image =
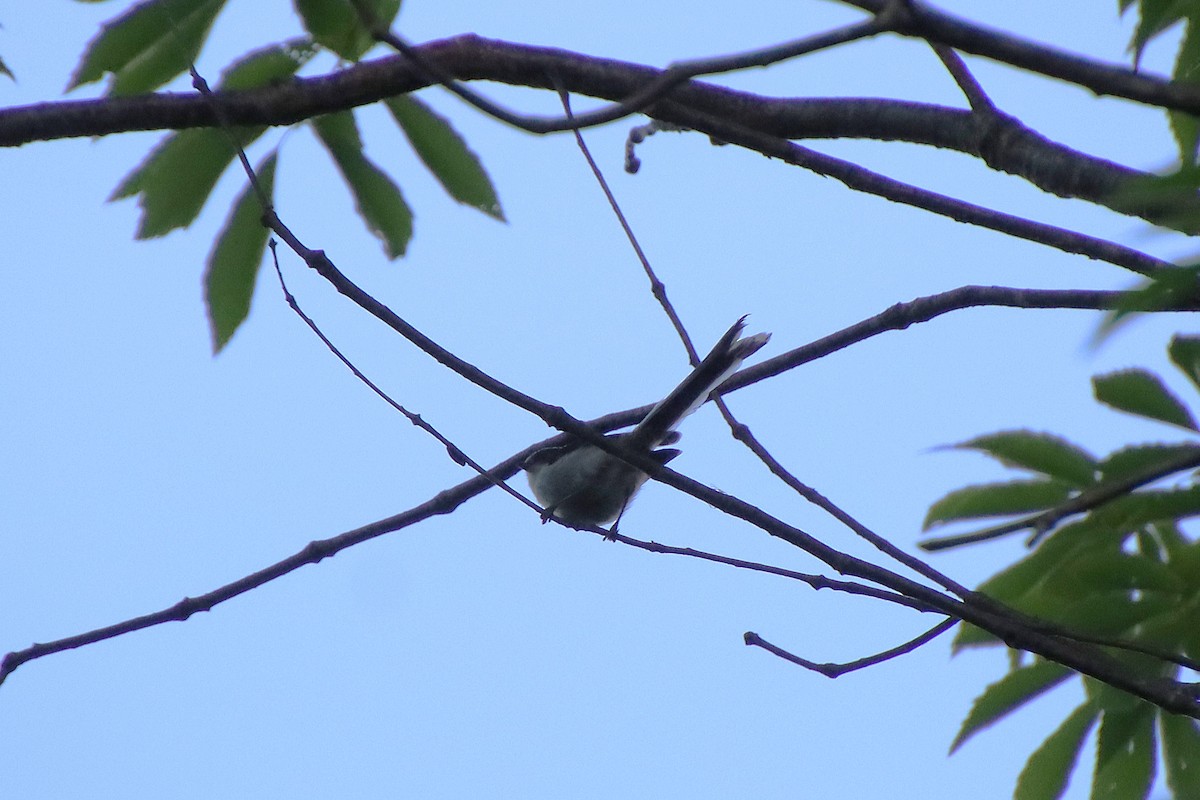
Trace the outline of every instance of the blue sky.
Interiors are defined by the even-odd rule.
[[[740,644],[747,629],[815,661],[846,661],[895,645],[934,624],[916,614],[693,560],[653,556],[540,522],[528,509],[492,490],[454,513],[362,545],[193,618],[24,665],[0,689],[0,794],[17,797],[663,797],[1008,797],[1025,757],[1078,699],[1074,688],[1059,691],[945,757],[970,700],[1006,666],[998,651],[950,657],[947,642],[833,682]],[[212,239],[243,179],[231,172],[193,228],[151,242],[134,242],[136,203],[103,201],[161,134],[35,144],[4,152],[0,218],[4,221],[0,417],[0,652],[93,629],[214,589],[324,538],[410,507],[470,475],[345,372],[284,305],[273,282],[262,283],[249,321],[219,358],[211,357],[199,283]],[[408,258],[388,263],[307,128],[284,134],[278,212],[309,246],[324,248],[345,272],[432,338],[510,384],[584,418],[656,400],[685,373],[686,361],[570,137],[535,138],[482,118],[439,90],[420,95],[455,122],[494,176],[509,222],[503,226],[446,199],[378,108],[361,114],[370,154],[397,176],[418,218]],[[1123,288],[1133,281],[1119,270],[848,191],[838,183],[691,135],[659,135],[642,147],[639,176],[619,171],[627,122],[589,132],[588,141],[701,350],[742,314],[775,337],[761,356],[776,355],[911,298],[974,283],[1053,288]],[[1170,439],[1170,432],[1101,409],[1091,400],[1090,375],[1135,364],[1159,371],[1186,397],[1162,355],[1181,318],[1136,323],[1098,351],[1086,346],[1098,317],[1084,312],[973,310],[877,338],[732,396],[732,407],[795,473],[897,544],[913,551],[926,507],[948,490],[1003,474],[981,457],[933,449],[983,432],[1022,427],[1059,432],[1100,454],[1124,443]],[[769,44],[852,21],[857,13],[833,3],[749,3],[733,14],[664,2],[563,10],[561,3],[412,3],[400,15],[401,30],[418,41],[468,32],[656,65]],[[347,304],[289,254],[283,266],[298,300],[360,368],[481,462],[490,464],[549,434],[544,423],[460,380]],[[916,184],[1172,257],[1188,251],[1177,241],[1101,209],[1059,200],[958,156],[900,144],[834,142],[814,146]],[[1067,145],[1144,169],[1165,166],[1173,149],[1163,114],[973,60],[977,76],[1001,108]],[[954,85],[926,47],[891,37],[721,80],[766,95],[895,97],[962,106]],[[0,53],[18,77],[0,84],[4,106],[58,99],[84,44],[119,5],[19,4],[3,12]],[[785,517],[836,547],[868,554],[849,534],[771,481],[706,407],[685,423],[679,469]],[[813,560],[662,486],[649,485],[622,523],[625,534],[813,571]],[[963,2],[945,6],[962,15],[1118,62],[1130,32],[1110,3]],[[231,3],[198,67],[211,81],[237,53],[299,31],[287,3]],[[1021,554],[1016,540],[932,559],[960,582],[976,583]],[[489,95],[551,114],[553,97],[486,84]],[[1146,63],[1162,70],[1172,54],[1159,46]],[[1067,796],[1087,797],[1086,772]]]

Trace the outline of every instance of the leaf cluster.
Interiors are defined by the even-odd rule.
[[[226,0],[144,0],[105,25],[88,45],[69,85],[71,89],[107,78],[110,97],[148,92],[168,84],[191,68]],[[238,148],[247,149],[268,131],[264,126],[224,126],[218,129],[187,129],[166,136],[112,193],[110,200],[137,197],[142,211],[137,238],[153,238],[190,225],[200,214],[219,180],[235,159]],[[267,240],[261,217],[273,204],[274,177],[281,151],[277,142],[257,165],[258,187],[248,184],[235,202],[209,255],[205,277],[205,295],[214,349],[221,350],[247,317]],[[288,81],[322,52],[355,62],[376,43],[351,3],[346,0],[296,0],[295,7],[308,35],[260,48],[237,59],[223,71],[217,88],[223,91],[247,90]],[[299,124],[314,131],[343,179],[368,230],[380,241],[389,259],[403,256],[413,233],[413,214],[396,179],[366,155],[354,110],[321,116]],[[412,96],[396,96],[382,103],[416,154],[453,199],[503,222],[504,218],[496,191],[479,159],[446,119]],[[372,0],[367,6],[380,22],[390,23],[399,12],[400,0]]]
[[[1200,440],[1127,446],[1099,459],[1061,436],[1018,430],[977,437],[954,447],[981,452],[1031,477],[956,490],[932,505],[925,527],[986,517],[1022,515],[1011,524],[991,530],[1032,530],[1037,547],[1030,554],[985,582],[979,591],[1084,640],[1110,645],[1116,657],[1141,673],[1173,677],[1200,662],[1200,544],[1182,531],[1183,521],[1200,514],[1200,488],[1195,467],[1200,464]],[[1092,797],[1145,798],[1152,785],[1160,749],[1168,784],[1177,797],[1200,797],[1200,733],[1195,720],[1177,716],[1085,677],[1085,699],[1031,756],[1019,780],[1016,797],[1025,800],[1060,797],[1088,734],[1098,728],[1098,746]],[[1015,659],[1010,672],[979,695],[951,747],[955,750],[972,736],[1076,675],[1055,662]],[[1096,400],[1114,409],[1200,435],[1193,412],[1157,375],[1138,368],[1094,377]],[[1170,361],[1200,390],[1200,337],[1176,336],[1169,348]],[[955,641],[955,649],[1004,645],[996,637],[973,626],[963,626]]]

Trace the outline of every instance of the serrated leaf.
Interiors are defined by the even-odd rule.
[[[996,458],[1007,466],[1027,469],[1044,474],[1080,488],[1093,484],[1096,478],[1096,461],[1086,450],[1062,438],[1052,434],[1021,430],[1014,430],[985,435],[954,445],[955,448],[979,450]]]
[[[1154,736],[1155,707],[1147,703],[1140,703],[1131,711],[1127,712],[1105,709],[1099,731],[1096,769],[1094,774],[1092,796],[1093,800],[1143,800],[1148,794],[1153,783],[1156,751]]]
[[[996,682],[988,686],[973,704],[950,748],[951,755],[971,737],[1062,682],[1074,674],[1071,670],[1054,662],[1039,660],[1029,665],[1015,669]]]
[[[1145,476],[1188,460],[1189,456],[1200,457],[1200,445],[1185,443],[1151,443],[1125,447],[1110,454],[1100,462],[1100,471],[1103,483],[1123,480],[1138,476]],[[1188,468],[1183,466],[1178,472]]]
[[[414,150],[451,197],[459,202],[473,207],[503,222],[504,216],[494,187],[476,154],[468,148],[465,142],[448,121],[416,98],[405,95],[384,100],[386,105],[412,145]]]
[[[164,139],[137,168],[128,175],[110,197],[110,201],[137,195],[143,212],[136,235],[140,239],[153,238],[187,226],[196,219],[220,177],[236,156],[230,138],[244,149],[266,131],[263,125],[220,129],[192,129],[181,131]],[[293,75],[312,56],[312,50],[300,39],[252,51],[232,64],[224,71],[219,85],[221,89],[244,89],[273,82]]]
[[[1081,596],[1077,593],[1065,598],[1060,594],[1050,590],[1052,582],[1046,582],[1026,596],[1022,610],[1029,614],[1052,620],[1065,628],[1099,636],[1123,636],[1132,633],[1136,627],[1159,615],[1174,613],[1178,606],[1178,596],[1159,592],[1136,595],[1124,590],[1103,591]]]
[[[1175,64],[1174,79],[1182,83],[1195,83],[1200,77],[1200,28],[1195,19],[1188,19]],[[1193,115],[1179,111],[1172,110],[1167,113],[1172,132],[1175,137],[1182,164],[1192,165],[1196,164],[1197,146],[1200,141],[1200,121]]]
[[[1198,182],[1200,182],[1200,168],[1185,162],[1171,173],[1134,176],[1115,191],[1106,196],[1103,201],[1106,206],[1124,213],[1152,216],[1157,225],[1190,234],[1200,233],[1200,199],[1197,195]],[[1169,276],[1182,270],[1178,268],[1157,270],[1152,277]]]
[[[1195,117],[1187,113],[1169,109],[1167,113],[1170,128],[1175,140],[1180,159],[1184,164],[1196,164],[1197,145],[1200,140],[1200,127]]]
[[[1192,12],[1186,19],[1184,32],[1176,59],[1173,77],[1176,81],[1193,83],[1200,82],[1200,38],[1197,34],[1196,6],[1193,2]]]
[[[307,38],[293,38],[280,43],[266,46],[250,52],[233,63],[223,71],[219,86],[223,90],[244,90],[269,85],[291,77],[318,52],[316,46]]]
[[[1177,334],[1172,339],[1168,348],[1168,354],[1171,360],[1197,388],[1200,388],[1200,337]]]
[[[1030,480],[969,486],[951,492],[932,505],[923,523],[924,530],[952,521],[1018,514],[1044,510],[1065,501],[1070,495],[1070,487],[1060,481],[1048,480]]]
[[[145,0],[103,26],[101,33],[90,42],[68,86],[68,90],[99,80],[106,74],[112,74],[110,95],[126,95],[152,91],[184,72],[195,59],[210,29],[227,0]]]
[[[1084,595],[1119,590],[1147,592],[1152,591],[1174,592],[1182,588],[1172,573],[1165,565],[1150,558],[1114,549],[1099,548],[1093,551],[1080,554],[1069,562],[1063,564],[1056,575],[1055,584],[1060,591],[1066,589],[1080,595]]]
[[[412,213],[395,183],[363,154],[361,141],[352,112],[340,112],[315,118],[313,124],[321,141],[330,152],[355,197],[357,208],[370,230],[382,242],[389,257],[395,259],[404,253],[412,234]]]
[[[1138,286],[1123,293],[1111,311],[1106,313],[1092,338],[1092,346],[1097,346],[1124,324],[1150,309],[1169,308],[1183,302],[1195,299],[1200,291],[1200,266],[1190,265],[1159,271]],[[1148,194],[1143,203],[1153,206],[1157,213],[1174,213],[1174,201],[1178,195],[1180,217],[1188,221],[1181,223],[1179,230],[1194,228],[1193,222],[1200,219],[1200,212],[1190,206],[1196,195],[1197,188],[1190,179],[1186,187],[1168,187],[1169,191]],[[1191,176],[1199,174],[1195,166],[1187,169]]]
[[[1166,770],[1166,782],[1174,798],[1200,798],[1200,723],[1191,718],[1160,711],[1159,720],[1162,742],[1163,758]]]
[[[1008,605],[1020,606],[1022,597],[1047,578],[1057,567],[1074,559],[1081,554],[1099,548],[1118,549],[1122,537],[1102,529],[1089,520],[1085,519],[1062,527],[1045,538],[1033,552],[985,581],[977,590]]]
[[[1199,588],[1197,585],[1200,580],[1200,541],[1190,541],[1183,535],[1174,521],[1160,521],[1153,524],[1152,531],[1167,553],[1166,565],[1178,576],[1184,579],[1191,586]]]
[[[1190,0],[1142,0],[1139,4],[1139,20],[1129,47],[1134,57],[1134,69],[1138,68],[1143,51],[1150,40],[1185,18],[1191,4]]]
[[[185,227],[195,220],[220,176],[233,159],[234,154],[229,141],[221,131],[212,129],[189,129],[168,137],[121,183],[108,199],[112,201],[139,194],[139,205],[143,210],[136,236],[139,240],[165,235],[172,230]],[[243,147],[266,130],[262,127],[233,129]]]
[[[248,315],[256,281],[269,232],[262,222],[264,210],[258,195],[249,183],[238,198],[229,217],[219,235],[207,263],[205,278],[205,299],[214,353],[220,352]],[[274,179],[278,151],[272,151],[257,167],[255,172],[260,187],[268,199],[273,198]]]
[[[1163,521],[1175,521],[1200,515],[1200,485],[1181,489],[1143,490],[1113,501],[1093,510],[1090,516],[1099,525],[1121,532],[1132,532],[1149,523]]]
[[[1192,431],[1198,430],[1189,410],[1167,388],[1155,374],[1139,369],[1130,369],[1093,377],[1094,392],[1096,399],[1120,411],[1176,425]]]
[[[1014,800],[1056,800],[1061,797],[1066,787],[1068,779],[1075,766],[1084,741],[1097,718],[1098,710],[1094,704],[1085,702],[1069,715],[1063,723],[1033,753],[1020,774],[1014,795]]]
[[[1045,593],[1039,592],[1039,587],[1050,580],[1061,565],[1069,563],[1079,555],[1097,549],[1117,549],[1123,537],[1100,528],[1085,519],[1061,527],[1045,538],[1033,552],[985,581],[977,590],[982,593],[1009,606],[1025,611],[1031,606],[1041,607],[1061,603],[1061,599],[1047,600]],[[952,645],[952,652],[956,653],[967,647],[990,646],[1001,643],[995,636],[974,626],[965,624],[960,626]]]
[[[993,634],[977,626],[966,623],[958,625],[958,630],[951,644],[951,655],[956,655],[964,649],[974,647],[988,647],[1001,644],[1001,640]]]
[[[295,7],[306,29],[319,44],[349,61],[356,61],[375,43],[369,30],[363,25],[359,15],[348,0],[295,0]],[[400,8],[400,0],[367,0],[367,4],[384,27],[390,26]]]

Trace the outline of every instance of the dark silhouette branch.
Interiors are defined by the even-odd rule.
[[[896,30],[903,34],[924,39],[1050,77],[1076,84],[1099,95],[1121,97],[1150,105],[1177,110],[1200,116],[1200,87],[1194,84],[1173,82],[1164,78],[1144,74],[1125,67],[1104,63],[965,20],[921,3],[913,2],[906,18],[898,23]],[[842,0],[848,4],[873,13],[878,13],[889,6],[889,0]]]
[[[889,29],[894,13],[883,13],[873,18],[832,31],[738,54],[678,62],[669,66],[627,97],[609,106],[576,116],[569,114],[559,117],[524,115],[501,106],[464,86],[450,73],[425,58],[421,50],[390,31],[378,29],[369,20],[371,14],[362,0],[352,0],[361,17],[368,17],[368,27],[375,28],[375,40],[388,44],[408,59],[428,83],[440,85],[480,111],[517,128],[532,133],[542,134],[582,129],[616,121],[640,112],[693,78],[769,65],[878,34]],[[896,8],[902,0],[891,0],[889,8]]]
[[[1175,268],[1137,251],[1094,237],[987,208],[895,180],[842,159],[825,155],[787,140],[747,128],[738,123],[677,107],[665,100],[662,105],[671,105],[674,118],[689,128],[700,131],[719,141],[738,145],[822,175],[837,179],[849,188],[908,205],[961,222],[976,225],[1067,252],[1106,261],[1146,275]]]
[[[700,357],[678,313],[667,296],[666,287],[663,281],[658,277],[601,170],[591,154],[580,129],[574,128],[572,132],[581,153],[625,235],[649,282],[652,295],[661,307],[683,344],[690,363],[694,365],[699,363]],[[559,93],[567,120],[574,120],[569,93],[560,87]]]
[[[743,636],[744,643],[748,646],[757,646],[785,660],[833,679],[854,671],[873,666],[891,659],[910,653],[951,629],[958,621],[949,618],[912,640],[874,655],[843,663],[819,663],[805,659],[768,642],[756,633],[748,631]]]
[[[840,574],[862,579],[927,605],[948,616],[967,621],[993,634],[1013,648],[1034,652],[1174,712],[1200,718],[1200,706],[1185,685],[1171,679],[1135,674],[1098,648],[1037,630],[1024,616],[974,592],[958,599],[870,562],[840,552],[802,530],[738,498],[722,493],[607,439],[591,427],[558,409],[540,402],[505,385],[437,345],[347,279],[321,251],[306,249],[272,212],[267,214],[266,222],[313,268],[348,298],[456,373],[578,438],[588,441],[644,470],[649,476],[749,524],[806,552]],[[495,475],[489,476],[504,479],[510,475]]]
[[[866,561],[841,553],[802,531],[741,500],[715,490],[665,467],[654,468],[652,476],[807,552],[841,574],[865,580],[952,617],[970,622],[988,631],[1012,647],[1037,653],[1172,711],[1200,717],[1200,709],[1188,687],[1170,679],[1134,674],[1097,648],[1033,629],[1018,615],[975,595],[960,600]],[[163,611],[76,636],[9,654],[0,665],[0,679],[31,658],[80,646],[172,620],[182,620],[309,563],[314,563],[344,548],[438,514],[450,513],[464,501],[515,473],[530,452],[549,443],[545,441],[524,450],[491,470],[487,478],[478,476],[440,494],[413,509],[330,539],[313,543],[290,558],[196,599],[188,598]],[[574,422],[567,426],[572,434],[591,440],[593,436],[603,445],[604,441],[590,426]],[[308,251],[308,256],[324,267],[331,267],[319,251]],[[449,359],[461,374],[478,377],[455,358]],[[384,307],[372,300],[363,307],[375,315]],[[745,384],[735,376],[725,387]],[[864,339],[870,333],[860,325],[857,334]],[[902,315],[905,307],[897,306],[891,316]],[[532,400],[536,409],[544,406]],[[607,420],[594,423],[600,428]]]
[[[949,312],[974,307],[1000,307],[1030,309],[1084,309],[1107,310],[1119,307],[1131,297],[1123,292],[1092,290],[1040,290],[1009,287],[971,285],[897,304],[882,312],[808,344],[747,367],[729,379],[721,388],[724,393],[743,387],[817,359],[884,332],[902,330],[912,325],[927,322]],[[1159,305],[1147,305],[1144,310],[1200,311],[1200,298],[1192,298],[1166,308]]]
[[[1006,114],[985,115],[926,104],[880,99],[768,98],[692,80],[671,90],[668,102],[656,102],[642,111],[653,119],[690,127],[697,114],[728,121],[763,135],[791,139],[859,138],[917,143],[958,151],[981,159],[992,168],[1024,179],[1046,192],[1098,204],[1157,223],[1171,224],[1181,211],[1200,211],[1200,197],[1173,198],[1169,206],[1144,200],[1137,205],[1123,199],[1126,190],[1151,176],[1146,173],[1085,154],[1047,139]],[[648,66],[463,35],[415,47],[421,58],[457,81],[488,80],[552,90],[556,81],[567,91],[620,103],[660,79],[665,72]],[[320,77],[296,79],[273,86],[238,92],[216,92],[224,115],[232,125],[291,125],[322,114],[354,108],[431,85],[427,74],[402,55],[364,62]],[[79,136],[93,137],[138,130],[177,130],[218,125],[211,103],[192,94],[161,93],[152,95],[43,103],[0,110],[0,147]]]

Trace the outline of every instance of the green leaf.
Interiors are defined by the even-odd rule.
[[[375,43],[371,33],[363,24],[358,14],[348,0],[295,0],[295,7],[306,29],[319,44],[349,61],[356,61]],[[367,4],[379,22],[386,27],[390,26],[400,8],[400,0],[367,0]]]
[[[1075,674],[1071,670],[1056,663],[1037,659],[1033,664],[1015,669],[996,682],[987,687],[976,700],[950,748],[951,755],[972,736]]]
[[[1186,301],[1195,300],[1200,289],[1200,265],[1190,265],[1159,271],[1138,286],[1123,293],[1111,311],[1107,312],[1094,334],[1092,344],[1099,345],[1119,327],[1149,310],[1171,308]],[[1180,226],[1195,228],[1194,220],[1200,220],[1200,211],[1188,205],[1195,199],[1197,187],[1189,182],[1187,186],[1178,188],[1166,187],[1169,191],[1153,193],[1148,191],[1143,203],[1131,202],[1130,208],[1149,208],[1151,213],[1177,213],[1188,222]],[[1197,175],[1200,168],[1192,167],[1189,172]]]
[[[381,240],[389,257],[395,259],[403,254],[412,235],[412,213],[395,183],[363,154],[361,141],[352,112],[340,112],[315,118],[313,124],[321,140],[333,157],[354,195],[359,212],[373,234]]]
[[[993,456],[1007,466],[1032,470],[1080,488],[1094,484],[1096,479],[1096,460],[1082,448],[1058,436],[1024,430],[1014,430],[985,435],[954,445],[955,448],[978,450]]]
[[[951,652],[955,655],[968,648],[975,647],[988,647],[1002,644],[1001,640],[993,634],[972,624],[962,623],[951,645]]]
[[[1185,18],[1192,3],[1188,0],[1141,0],[1139,7],[1140,12],[1139,20],[1129,47],[1134,56],[1134,69],[1138,68],[1143,51],[1150,40]]]
[[[1200,732],[1197,721],[1186,716],[1170,714],[1162,710],[1159,716],[1167,784],[1174,798],[1193,798],[1200,797]]]
[[[1093,781],[1092,800],[1141,800],[1147,796],[1153,783],[1156,751],[1154,737],[1155,707],[1141,701],[1130,711],[1105,709],[1099,731],[1096,768]]]
[[[1079,554],[1076,558],[1064,563],[1056,575],[1055,585],[1060,592],[1067,589],[1082,596],[1109,591],[1123,590],[1176,592],[1182,588],[1173,574],[1164,564],[1140,555],[1132,555],[1121,550],[1098,548],[1093,551]]]
[[[0,58],[0,73],[15,81],[15,76],[4,61]]]
[[[977,591],[1010,606],[1027,612],[1029,606],[1043,607],[1048,602],[1039,587],[1051,580],[1057,569],[1082,554],[1097,550],[1118,549],[1123,536],[1100,528],[1087,518],[1064,526],[1047,536],[1033,552],[985,581]],[[990,646],[1000,643],[996,637],[974,626],[963,624],[959,629],[952,646],[952,652],[956,653],[967,647]]]
[[[1187,377],[1196,387],[1200,389],[1200,337],[1177,334],[1172,339],[1168,349],[1168,354],[1171,360]]]
[[[1137,598],[1127,590],[1096,591],[1082,596],[1078,590],[1067,596],[1052,589],[1052,580],[1040,585],[1024,598],[1022,610],[1027,613],[1051,620],[1065,628],[1093,635],[1110,637],[1132,635],[1135,627],[1158,615],[1174,613],[1178,606],[1178,596],[1157,592],[1140,594]]]
[[[1175,521],[1200,515],[1200,485],[1181,489],[1145,490],[1120,498],[1093,510],[1091,516],[1098,524],[1119,532],[1132,532],[1151,522]]]
[[[1200,141],[1200,128],[1197,118],[1185,112],[1168,110],[1168,121],[1177,146],[1180,158],[1184,164],[1196,164],[1197,146]],[[1199,36],[1196,41],[1200,41]]]
[[[220,177],[236,156],[230,138],[244,149],[267,130],[263,125],[220,129],[192,129],[181,131],[164,139],[138,167],[126,177],[110,197],[109,201],[137,195],[143,212],[136,236],[140,239],[153,238],[187,226],[196,219]],[[294,74],[314,52],[298,40],[256,50],[232,64],[222,75],[220,89],[242,89],[273,82]]]
[[[68,90],[99,80],[107,73],[113,75],[109,94],[126,95],[152,91],[187,70],[196,57],[216,17],[225,4],[225,0],[144,0],[116,19],[105,24],[101,32],[88,46],[68,86]]]
[[[1019,606],[1022,598],[1062,564],[1070,562],[1084,553],[1098,549],[1118,549],[1122,537],[1102,530],[1090,520],[1085,519],[1064,526],[1047,536],[1033,552],[985,581],[977,590],[1008,605]]]
[[[1064,792],[1070,775],[1076,763],[1085,738],[1096,721],[1099,709],[1091,702],[1085,702],[1069,715],[1059,728],[1046,739],[1031,756],[1020,774],[1013,800],[1057,800]]]
[[[1192,542],[1185,537],[1173,521],[1159,521],[1152,526],[1153,532],[1167,554],[1166,564],[1178,575],[1190,580],[1189,584],[1195,587],[1200,579],[1200,541]]]
[[[268,236],[268,230],[262,223],[264,209],[254,188],[248,183],[238,199],[209,256],[205,277],[205,298],[213,344],[214,353],[220,352],[248,315],[256,280]],[[274,179],[278,151],[272,151],[257,167],[255,171],[259,185],[268,199],[273,197]]]
[[[1196,424],[1187,408],[1171,393],[1155,374],[1140,369],[1130,369],[1093,377],[1094,394],[1097,400],[1121,411],[1176,425],[1192,431],[1197,431]]]
[[[504,215],[494,187],[480,160],[446,119],[415,98],[406,95],[386,99],[385,103],[418,155],[451,197],[459,202],[473,207],[503,222]]]
[[[168,137],[121,183],[110,197],[110,201],[137,195],[143,212],[136,235],[140,240],[164,235],[174,229],[186,227],[195,220],[220,176],[233,159],[234,154],[229,141],[218,129],[189,129]],[[265,128],[234,128],[236,138],[243,147],[263,132]]]
[[[1173,78],[1182,83],[1196,83],[1200,78],[1200,26],[1194,18],[1188,18],[1178,53]],[[1178,147],[1182,164],[1196,165],[1197,146],[1200,141],[1200,120],[1190,114],[1173,110],[1168,112],[1168,119]]]
[[[221,90],[245,90],[277,83],[294,75],[319,51],[308,38],[293,38],[280,43],[266,46],[250,52],[233,63],[223,71],[219,85]]]
[[[1144,476],[1179,463],[1191,456],[1200,456],[1200,445],[1185,443],[1152,443],[1125,447],[1110,454],[1100,463],[1100,472],[1104,483],[1126,479],[1140,475]]]
[[[1059,481],[1030,480],[970,486],[951,492],[933,504],[926,516],[923,526],[925,530],[951,521],[984,517],[1010,515],[1044,510],[1067,500],[1070,495],[1070,487]]]

